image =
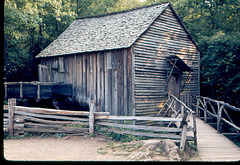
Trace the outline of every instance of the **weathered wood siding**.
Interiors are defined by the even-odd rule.
[[[52,58],[42,58],[41,65],[48,67],[48,71],[43,72],[49,74],[43,77],[50,77],[47,79],[41,79],[41,81],[61,82],[73,85],[73,98],[77,101],[82,104],[89,105],[91,100],[96,100],[96,111],[105,112],[110,112],[111,115],[119,115],[123,116],[132,115],[133,111],[132,96],[133,79],[132,78],[132,48],[123,49],[107,51],[87,53],[73,55],[50,57]]]
[[[154,22],[147,31],[143,33],[139,39],[134,43],[135,65],[135,105],[136,115],[154,116],[158,111],[155,107],[166,100],[168,91],[167,90],[167,75],[170,71],[172,66],[167,60],[166,57],[170,55],[176,55],[182,59],[186,64],[195,71],[190,74],[190,79],[185,86],[183,93],[186,94],[199,94],[199,58],[200,54],[193,42],[189,39],[188,35],[180,24],[170,7],[167,7],[164,11]],[[180,89],[181,89],[187,77],[187,73],[184,72],[180,78]]]

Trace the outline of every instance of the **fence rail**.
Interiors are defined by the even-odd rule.
[[[30,107],[16,106],[16,99],[8,99],[8,105],[3,106],[6,112],[8,109],[8,113],[5,113],[4,124],[5,131],[9,132],[10,136],[17,134],[26,132],[49,133],[83,134],[94,134],[95,132],[94,126],[97,126],[101,129],[108,129],[108,131],[117,133],[118,134],[125,134],[137,136],[172,139],[180,141],[180,150],[184,151],[186,141],[194,141],[196,145],[196,136],[187,136],[187,132],[193,131],[189,124],[191,116],[189,116],[195,113],[183,103],[179,100],[173,96],[169,96],[174,102],[182,104],[178,115],[172,116],[153,117],[143,116],[112,116],[107,112],[94,112],[95,108],[95,103],[94,99],[91,103],[89,112],[83,111],[59,110],[42,108]],[[151,121],[158,122],[160,126],[153,126],[139,125],[135,123],[137,121]],[[174,123],[178,126],[172,127],[169,126]],[[172,106],[171,110],[174,111]],[[184,114],[182,116],[180,112]]]
[[[197,105],[193,104],[194,107],[196,107],[197,116],[201,116],[200,115],[201,110],[203,113],[203,118],[206,123],[208,118],[213,118],[217,119],[217,130],[220,134],[222,130],[221,125],[222,121],[229,125],[231,127],[235,129],[238,134],[240,130],[240,127],[235,124],[230,116],[228,112],[231,111],[233,111],[240,112],[240,109],[222,101],[215,100],[205,97],[198,96],[194,96],[197,100]],[[225,115],[225,118],[222,116]]]
[[[49,133],[56,133],[77,134],[88,134],[90,128],[89,126],[90,119],[89,121],[90,112],[81,111],[61,110],[41,108],[31,107],[16,106],[16,99],[8,99],[8,105],[4,105],[4,111],[5,109],[4,118],[4,131],[9,133],[10,137],[11,136],[26,132]],[[109,112],[94,112],[95,116],[105,115],[109,115]],[[91,108],[95,109],[93,104]]]

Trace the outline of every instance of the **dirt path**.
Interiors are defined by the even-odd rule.
[[[9,160],[28,161],[86,161],[123,161],[125,157],[119,156],[115,156],[107,154],[101,154],[97,152],[99,148],[106,146],[110,142],[102,142],[97,138],[86,138],[81,136],[79,137],[72,137],[60,139],[50,138],[42,138],[38,137],[34,138],[18,139],[17,140],[7,139],[4,140],[4,155],[5,159]]]
[[[126,156],[114,154],[112,151],[107,151],[109,152],[103,154],[99,153],[104,147],[109,146],[108,144],[115,145],[123,145],[119,142],[108,140],[104,139],[106,138],[96,137],[92,137],[90,138],[82,136],[72,136],[68,137],[65,137],[61,139],[57,139],[52,137],[44,138],[37,137],[18,139],[4,139],[4,155],[5,159],[9,160],[26,161],[128,161],[131,159],[127,159]],[[193,157],[190,161],[202,161],[197,157]],[[163,156],[163,162],[165,159]]]

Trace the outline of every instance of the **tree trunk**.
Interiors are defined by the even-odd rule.
[[[8,35],[4,34],[4,79],[6,82],[7,78],[8,67],[9,69],[8,65],[9,66],[8,62],[9,62],[8,47],[8,41],[7,36]]]

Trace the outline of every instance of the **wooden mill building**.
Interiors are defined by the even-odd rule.
[[[200,51],[174,10],[170,3],[164,3],[155,5],[142,7],[126,11],[118,12],[102,15],[86,17],[75,20],[63,33],[36,57],[40,58],[39,73],[39,81],[44,82],[62,82],[66,84],[72,84],[72,97],[81,104],[89,105],[92,99],[96,100],[97,107],[96,111],[103,111],[110,112],[111,115],[139,115],[154,116],[157,112],[156,106],[165,101],[169,92],[178,97],[180,93],[185,94],[199,94],[200,86],[199,67],[200,55]]]

